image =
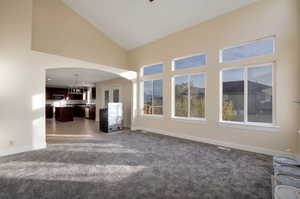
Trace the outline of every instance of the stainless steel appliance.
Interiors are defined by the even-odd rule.
[[[100,109],[100,130],[104,132],[110,132],[120,130],[123,128],[123,107],[122,103],[108,103],[107,108],[103,109]]]
[[[52,97],[52,99],[57,100],[63,100],[65,96],[63,95],[65,94],[53,94]]]

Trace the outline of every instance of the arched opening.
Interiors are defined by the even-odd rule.
[[[122,130],[131,128],[136,100],[134,99],[136,96],[134,87],[136,76],[136,72],[113,67],[84,62],[66,58],[66,61],[59,61],[52,65],[44,68],[45,82],[44,80],[45,89],[44,93],[37,94],[32,97],[32,108],[36,110],[44,108],[44,112],[43,117],[39,118],[32,123],[33,131],[40,136],[33,135],[33,143],[41,143],[41,140],[46,140],[50,137],[57,139],[67,137],[75,137],[82,138],[103,135],[103,131],[100,128],[99,122],[100,118],[99,110],[107,107],[107,103],[113,102],[122,104]],[[71,109],[73,119],[63,117],[69,117],[62,114],[62,118],[57,118],[56,114],[58,109],[65,109],[61,107],[69,107],[69,114]],[[110,91],[108,100],[104,94]]]

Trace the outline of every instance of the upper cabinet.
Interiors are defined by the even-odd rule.
[[[57,100],[66,99],[68,95],[68,89],[64,88],[46,88],[46,99],[51,100]]]
[[[85,90],[81,93],[79,94],[73,93],[69,93],[69,89],[67,88],[46,88],[46,99],[49,100],[58,100],[67,99],[67,96],[69,100],[86,100],[87,98],[87,90]],[[92,100],[95,100],[96,98],[96,88],[92,88],[91,97]],[[85,95],[85,99],[84,97]],[[84,93],[86,94],[83,94]]]
[[[92,88],[92,99],[95,100],[96,98],[96,88],[94,88],[96,87]]]

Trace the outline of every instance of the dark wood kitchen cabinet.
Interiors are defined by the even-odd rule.
[[[67,99],[68,96],[69,98],[69,100],[83,100],[83,94],[69,94],[69,89],[67,88],[46,88],[46,99],[51,100],[58,100]]]
[[[58,100],[62,99],[66,99],[66,98],[68,95],[68,89],[64,88],[46,88],[46,99],[50,100],[54,100],[54,99]]]
[[[53,115],[54,110],[52,105],[46,105],[46,118],[49,119],[53,118],[53,117],[54,113]]]
[[[74,120],[73,111],[73,107],[56,107],[55,110],[55,119],[58,121],[65,122],[69,121],[73,121]]]
[[[73,110],[74,117],[78,117],[83,118],[85,117],[85,106],[83,105],[74,105]]]
[[[96,88],[94,88],[96,87],[92,88],[92,99],[95,100],[96,98]]]

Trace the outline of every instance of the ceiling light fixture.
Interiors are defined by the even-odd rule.
[[[69,89],[69,94],[82,94],[84,91],[84,89],[80,86],[78,82],[80,81],[78,81],[79,77],[79,74],[74,74],[74,82],[73,86]]]

